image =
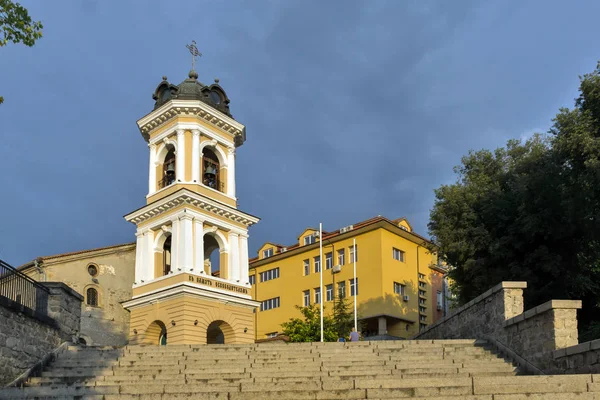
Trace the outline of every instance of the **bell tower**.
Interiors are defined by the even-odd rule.
[[[217,79],[208,86],[198,81],[198,74],[192,68],[187,79],[178,85],[170,84],[165,76],[153,94],[154,110],[136,122],[149,149],[148,190],[146,205],[126,215],[124,219],[137,225],[137,245],[133,297],[122,305],[131,312],[130,343],[163,344],[222,343],[252,343],[255,337],[254,312],[259,303],[252,300],[248,274],[248,228],[260,219],[237,209],[235,177],[235,151],[246,141],[246,128],[232,117],[229,107],[230,101]]]

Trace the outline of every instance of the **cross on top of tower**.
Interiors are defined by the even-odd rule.
[[[192,43],[187,45],[186,46],[192,56],[192,72],[193,70],[194,72],[195,68],[196,57],[201,57],[202,55],[197,48],[195,40],[192,40]]]

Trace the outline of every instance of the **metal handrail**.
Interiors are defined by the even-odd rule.
[[[8,299],[23,306],[41,314],[47,315],[48,296],[50,292],[48,288],[19,271],[4,261],[0,260],[0,296]]]

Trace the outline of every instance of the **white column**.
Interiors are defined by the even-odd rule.
[[[149,194],[155,193],[156,189],[156,144],[152,144],[148,146],[150,150],[149,165]]]
[[[200,152],[200,130],[192,130],[192,181],[195,183],[200,183],[200,161],[201,157]]]
[[[240,282],[245,284],[249,282],[249,275],[248,252],[248,236],[243,234],[239,236],[239,254],[240,278]]]
[[[179,267],[182,272],[188,272],[192,269],[194,264],[193,255],[193,237],[192,233],[193,223],[193,216],[186,214],[180,216],[179,246]]]
[[[143,268],[143,246],[144,248],[143,233],[139,229],[136,233],[136,250],[135,269],[135,273],[134,282],[138,284],[142,284],[141,280],[143,279],[142,266]]]
[[[194,258],[195,256],[194,265],[194,273],[198,274],[204,271],[204,248],[203,235],[204,237],[203,221],[197,218],[194,218]]]
[[[235,148],[228,148],[227,172],[227,194],[230,196],[235,197]]]
[[[176,130],[177,136],[177,145],[176,168],[176,178],[178,182],[185,182],[185,137],[184,135],[185,131],[181,129]]]
[[[154,232],[151,230],[147,230],[144,234],[144,269],[144,273],[143,275],[146,282],[153,280],[155,278],[154,273]]]
[[[175,272],[180,265],[179,262],[179,218],[175,217],[172,221],[171,240],[171,271]]]
[[[230,232],[229,235],[229,279],[233,281],[240,281],[239,244],[239,235],[236,233]]]

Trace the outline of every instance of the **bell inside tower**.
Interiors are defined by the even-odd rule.
[[[202,159],[203,171],[202,180],[203,184],[211,188],[216,190],[223,191],[223,185],[220,181],[220,166],[218,158],[212,150],[208,148],[203,149]]]

